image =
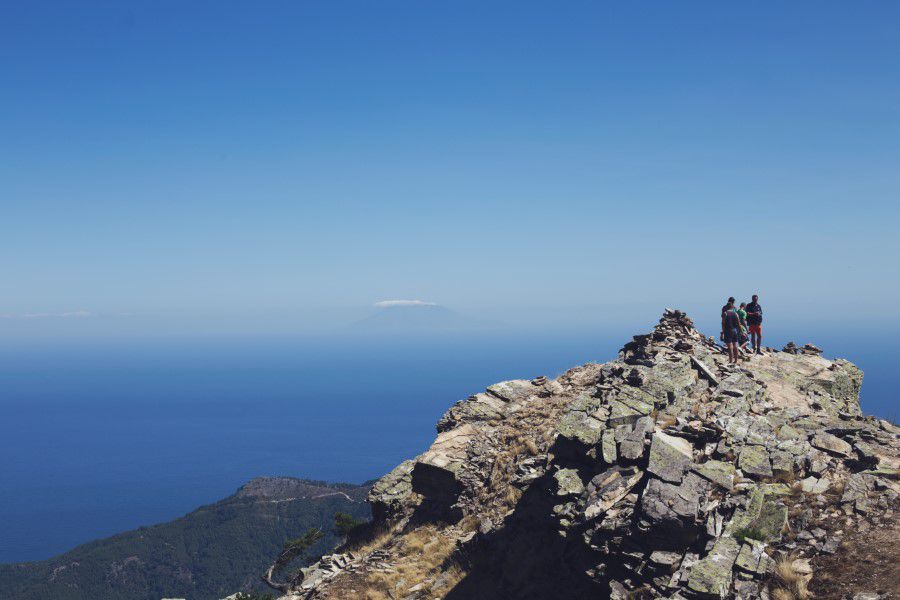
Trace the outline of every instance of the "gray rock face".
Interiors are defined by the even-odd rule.
[[[375,483],[368,495],[368,502],[372,505],[373,518],[380,521],[384,521],[401,512],[403,508],[409,504],[412,491],[412,471],[415,463],[411,460],[406,460]]]
[[[768,598],[770,577],[776,558],[795,552],[807,557],[837,550],[845,520],[900,514],[900,430],[888,423],[862,417],[857,403],[862,373],[848,361],[828,361],[817,348],[795,346],[728,366],[721,348],[697,331],[684,312],[667,310],[654,330],[628,341],[615,361],[577,367],[556,378],[502,382],[451,407],[439,423],[437,440],[424,454],[399,466],[375,485],[370,496],[376,519],[397,531],[411,530],[430,518],[435,506],[453,507],[460,520],[439,519],[441,535],[456,541],[468,567],[469,598],[657,597],[664,598]],[[404,581],[393,597],[421,600],[432,581]],[[340,589],[364,589],[362,579]]]
[[[442,432],[429,449],[416,460],[412,470],[412,490],[425,496],[451,504],[462,490],[462,484],[459,475],[464,466],[467,446],[476,434],[473,424],[467,423],[456,428]]]

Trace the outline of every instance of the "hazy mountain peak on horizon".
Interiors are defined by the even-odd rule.
[[[351,329],[376,332],[413,332],[443,330],[470,329],[486,326],[486,324],[463,315],[440,304],[415,300],[389,300],[375,303],[375,312],[371,315],[352,324]]]

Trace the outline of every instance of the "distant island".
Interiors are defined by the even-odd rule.
[[[363,333],[411,333],[482,329],[497,326],[497,324],[468,317],[447,307],[435,303],[416,300],[389,300],[375,303],[375,312],[369,316],[350,324],[351,330]]]

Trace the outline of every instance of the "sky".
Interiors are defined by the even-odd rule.
[[[387,300],[419,300],[492,315],[547,311],[577,316],[594,307],[692,306],[717,308],[727,296],[760,293],[771,309],[815,319],[884,322],[886,307],[900,303],[900,35],[900,5],[895,2],[394,2],[192,2],[155,0],[143,2],[1,2],[0,13],[0,330],[91,328],[95,317],[133,321],[135,331],[206,319],[214,328],[291,318],[319,322]]]

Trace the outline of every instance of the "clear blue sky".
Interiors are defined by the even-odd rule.
[[[812,314],[856,317],[900,302],[900,4],[893,2],[296,2],[3,2],[0,12],[0,313],[8,317],[40,313],[245,315],[353,306],[394,298],[417,298],[466,309],[635,303],[719,305],[726,295],[760,291],[770,304],[809,305]]]

